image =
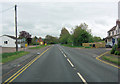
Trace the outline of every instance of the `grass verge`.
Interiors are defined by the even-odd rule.
[[[17,51],[19,52],[6,53],[1,54],[2,60],[1,59],[2,63],[4,63],[15,60],[16,59],[27,54],[29,54],[29,52],[23,51]]]
[[[120,65],[120,60],[119,62],[120,58],[119,57],[109,56],[102,56],[101,58],[104,60],[111,62],[115,64]]]
[[[49,45],[40,45],[35,47],[31,47],[28,49],[37,49],[42,48],[47,46]]]

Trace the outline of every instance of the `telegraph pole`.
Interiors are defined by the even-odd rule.
[[[18,46],[17,33],[17,5],[15,5],[15,30],[16,34],[15,32],[16,36],[16,53],[18,50]]]

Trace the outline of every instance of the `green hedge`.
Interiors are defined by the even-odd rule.
[[[120,55],[120,51],[115,51],[115,55]]]
[[[112,49],[111,52],[111,54],[115,54],[116,48],[117,50],[117,45],[115,44]]]

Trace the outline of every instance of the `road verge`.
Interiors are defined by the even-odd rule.
[[[120,67],[112,63],[108,60],[104,60],[102,59],[103,57],[104,56],[109,53],[109,51],[102,54],[95,58],[98,60],[104,63],[112,66],[120,69]]]

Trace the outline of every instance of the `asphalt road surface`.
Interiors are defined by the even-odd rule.
[[[96,57],[105,52],[109,50],[103,48],[93,49],[77,49],[65,47],[58,45],[53,45],[42,55],[33,63],[20,74],[18,74],[18,76],[12,79],[12,82],[83,82],[86,84],[89,82],[118,82],[118,69],[114,67],[101,62],[101,61],[96,60]]]

